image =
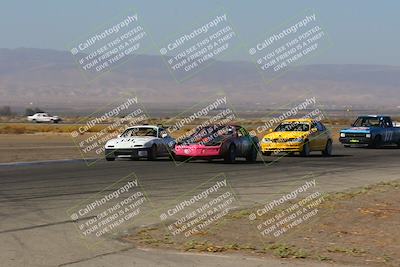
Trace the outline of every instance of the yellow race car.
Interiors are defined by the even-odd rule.
[[[321,122],[311,119],[303,118],[301,119],[288,119],[283,121],[277,126],[275,130],[271,129],[269,133],[264,136],[261,141],[261,150],[263,155],[268,156],[274,153],[284,152],[288,153],[299,152],[301,156],[309,156],[311,151],[321,151],[323,156],[330,156],[332,153],[332,138],[326,127]]]

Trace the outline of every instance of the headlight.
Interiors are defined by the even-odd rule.
[[[296,138],[290,141],[296,143],[300,143],[304,142],[304,139],[303,138]]]
[[[366,136],[366,138],[371,138],[371,134],[369,133],[367,133]]]
[[[340,133],[340,137],[345,137],[345,133]]]
[[[272,140],[268,138],[263,138],[262,142],[263,141],[265,143],[272,143]]]

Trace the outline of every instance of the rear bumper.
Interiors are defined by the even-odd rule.
[[[149,154],[149,148],[139,148],[119,149],[112,149],[109,148],[105,149],[105,157],[120,157],[118,156],[127,157],[136,157],[134,158],[147,157]]]
[[[176,145],[174,149],[174,152],[176,156],[192,157],[205,157],[203,158],[212,157],[217,157],[221,156],[221,147],[219,146],[182,146]]]

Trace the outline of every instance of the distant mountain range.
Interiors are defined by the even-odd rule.
[[[179,84],[173,79],[161,56],[138,55],[92,82],[88,82],[82,75],[69,52],[52,50],[20,48],[18,49],[0,49],[0,105],[28,106],[30,102],[38,106],[78,107],[86,105],[101,105],[124,93],[132,90],[136,91],[141,101],[154,106],[173,106],[194,103],[213,95],[219,90],[223,90],[234,104],[240,107],[275,107],[292,101],[303,95],[316,96],[319,101],[332,108],[341,108],[346,106],[361,107],[384,107],[394,109],[400,106],[400,66],[362,65],[305,65],[289,69],[284,75],[267,84],[263,80],[254,63],[234,61],[217,61],[190,79]]]

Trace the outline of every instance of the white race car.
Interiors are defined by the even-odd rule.
[[[28,121],[39,123],[40,122],[46,122],[57,123],[61,121],[61,120],[62,119],[57,116],[52,116],[48,114],[43,112],[40,112],[28,117],[27,118]]]
[[[172,156],[171,151],[175,144],[175,140],[169,136],[163,127],[151,125],[141,125],[127,128],[122,134],[115,138],[108,141],[105,146],[105,159],[108,161],[113,161],[117,157],[134,159],[145,158],[149,160],[153,160],[161,156]]]

